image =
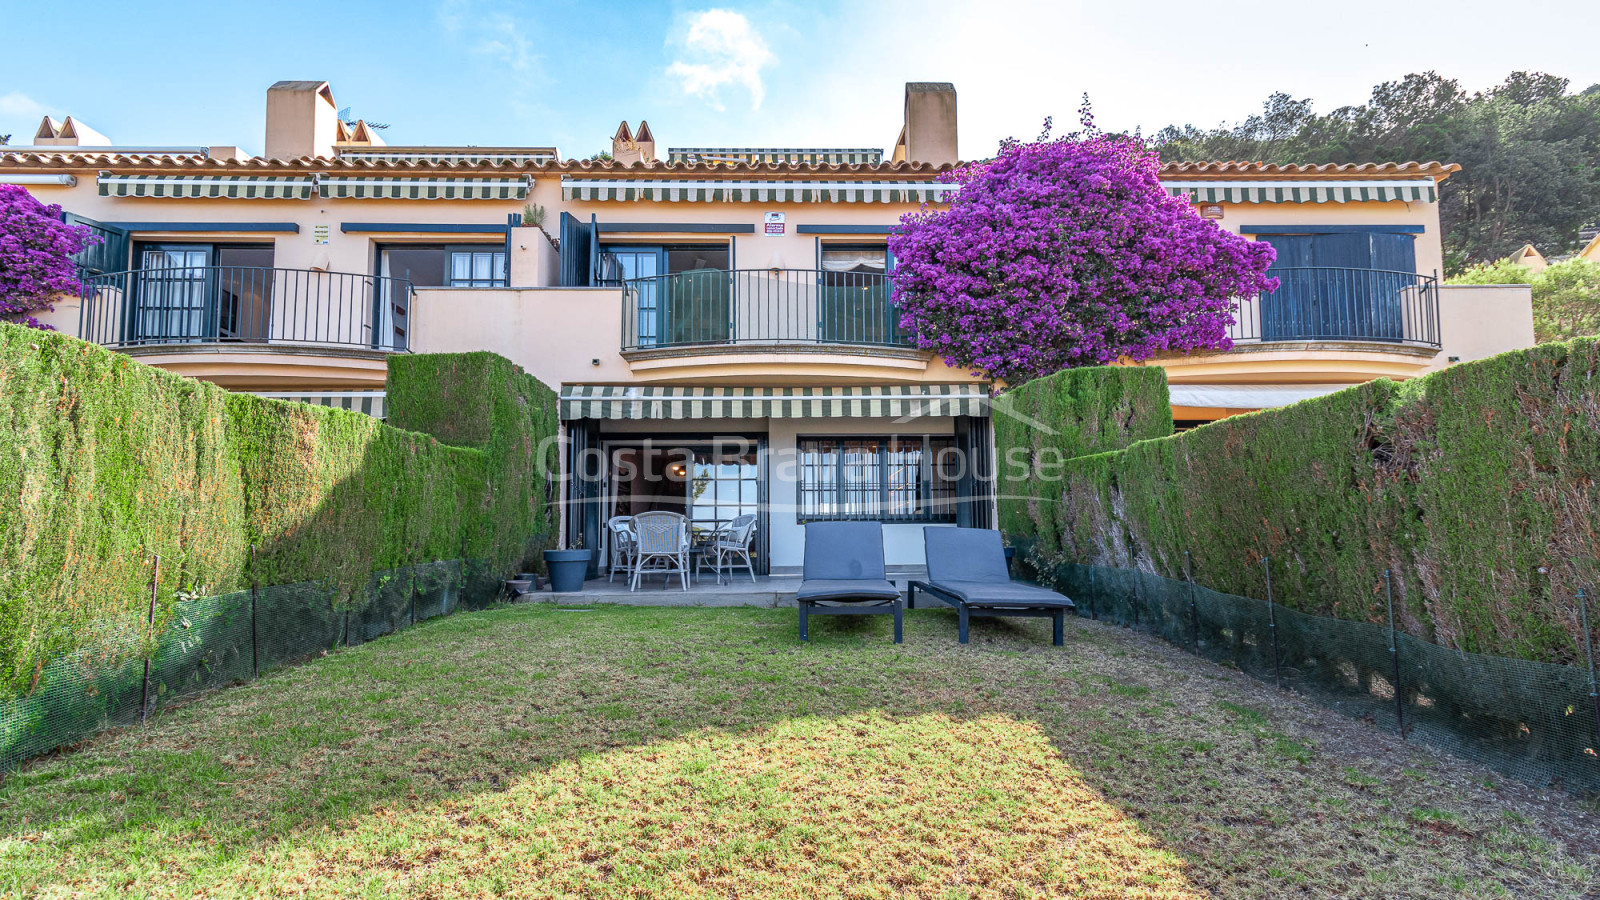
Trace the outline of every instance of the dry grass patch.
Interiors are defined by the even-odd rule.
[[[1065,650],[1048,646],[1048,623],[982,622],[970,647],[957,646],[949,612],[915,611],[899,648],[878,619],[828,620],[813,629],[813,645],[798,645],[793,610],[600,608],[579,614],[538,605],[451,617],[217,694],[13,775],[0,786],[0,891],[12,896],[813,897],[1583,897],[1600,887],[1593,813],[1568,800],[1510,786],[1489,773],[1431,755],[1137,635],[1074,621]]]

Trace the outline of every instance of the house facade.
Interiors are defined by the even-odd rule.
[[[279,82],[268,91],[266,153],[253,158],[232,147],[122,147],[85,143],[86,127],[44,122],[34,145],[0,153],[0,183],[19,183],[103,237],[80,261],[89,276],[82,297],[64,299],[46,321],[148,363],[234,389],[381,413],[386,360],[391,353],[489,350],[509,358],[561,393],[566,543],[604,548],[609,517],[660,508],[686,513],[700,531],[755,513],[758,570],[798,567],[806,521],[857,517],[883,521],[890,565],[920,565],[924,525],[993,527],[993,443],[984,381],[910,346],[892,303],[888,232],[903,215],[954,195],[946,176],[957,161],[956,93],[948,83],[909,83],[893,148],[658,147],[648,122],[622,123],[607,159],[563,160],[553,147],[393,147],[364,122],[341,122],[326,82]],[[1175,420],[1187,424],[1301,399],[1378,377],[1402,378],[1533,343],[1526,287],[1443,288],[1436,187],[1456,169],[1439,163],[1280,167],[1246,162],[1169,164],[1162,184],[1226,228],[1278,247],[1279,293],[1241,300],[1232,350],[1157,358],[1171,378]]]

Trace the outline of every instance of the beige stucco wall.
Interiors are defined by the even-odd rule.
[[[1440,287],[1441,351],[1434,359],[1430,369],[1442,368],[1457,362],[1467,362],[1534,345],[1535,341],[1531,308],[1531,287],[1527,285],[1448,285]]]
[[[973,380],[965,370],[952,369],[928,354],[904,351],[862,351],[798,348],[788,352],[765,347],[670,351],[623,355],[621,349],[623,292],[618,288],[435,288],[418,290],[411,309],[415,352],[456,352],[487,350],[506,357],[551,386],[581,384],[671,383],[760,385],[793,384],[909,383],[914,382],[965,383]]]
[[[504,228],[508,215],[523,210],[523,201],[297,200],[176,199],[100,197],[94,171],[79,171],[77,187],[28,187],[41,202],[60,204],[65,210],[104,222],[295,223],[301,228],[298,233],[256,233],[223,229],[205,233],[140,230],[131,235],[134,241],[155,240],[272,244],[276,267],[302,269],[320,267],[337,272],[373,274],[375,246],[381,243],[483,243],[503,247],[504,234],[386,234],[342,233],[342,223],[473,224]],[[328,244],[315,243],[315,226],[328,225]]]
[[[523,289],[449,288],[419,290],[413,303],[414,351],[426,353],[488,350],[508,359],[553,388],[566,383],[623,383],[631,380],[628,367],[619,352],[621,327],[621,290],[614,288],[529,288]]]

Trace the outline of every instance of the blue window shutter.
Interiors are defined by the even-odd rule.
[[[1371,234],[1373,268],[1383,270],[1403,272],[1416,272],[1415,236],[1407,234]]]
[[[1305,235],[1263,235],[1261,239],[1271,244],[1278,254],[1269,273],[1281,281],[1277,292],[1261,297],[1261,335],[1263,340],[1286,340],[1303,336],[1311,304],[1309,295],[1311,273],[1302,269],[1312,264],[1312,237]]]
[[[562,212],[560,222],[560,285],[567,287],[589,286],[593,251],[593,236],[591,226],[566,212]]]

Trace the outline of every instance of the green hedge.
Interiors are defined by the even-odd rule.
[[[997,468],[997,495],[1008,501],[1000,504],[1000,527],[1009,533],[1032,533],[1027,524],[1034,520],[1046,523],[1053,521],[1051,510],[1061,503],[1059,472],[1067,460],[1126,447],[1138,441],[1172,435],[1172,420],[1165,372],[1157,367],[1094,367],[1069,370],[1022,384],[995,400],[992,419],[1000,464]]]
[[[255,546],[254,579],[262,584],[320,582],[333,588],[340,604],[358,604],[373,572],[450,558],[488,559],[502,573],[535,563],[556,532],[540,455],[552,453],[557,404],[554,392],[493,354],[397,357],[390,366],[388,407],[400,430],[358,413],[234,394],[150,367],[73,338],[0,324],[0,689],[27,690],[46,661],[76,648],[119,645],[130,634],[141,634],[150,599],[151,553],[162,558],[156,597],[161,621],[175,600],[241,589],[251,583],[251,544]]]
[[[1183,577],[1184,551],[1192,553],[1195,580],[1219,591],[1265,597],[1264,558],[1270,558],[1275,600],[1302,611],[1372,622],[1385,622],[1384,570],[1393,570],[1397,614],[1405,631],[1448,647],[1560,663],[1582,662],[1584,652],[1575,591],[1595,582],[1600,513],[1600,349],[1592,339],[1538,347],[1458,366],[1400,385],[1382,380],[1283,408],[1230,418],[1184,433],[1070,461],[1064,483],[1034,487],[1032,497],[1002,500],[1002,521],[1043,579],[1061,562],[1093,562]]]

